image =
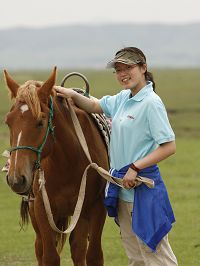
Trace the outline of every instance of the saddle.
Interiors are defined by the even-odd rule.
[[[103,137],[104,140],[107,147],[107,150],[109,150],[110,137],[111,131],[111,119],[110,119],[104,115],[106,114],[101,114],[91,113],[90,115],[93,119],[95,121],[96,125],[100,132]],[[85,95],[85,91],[83,89],[77,88],[73,88],[73,90],[83,95]],[[89,95],[85,97],[94,98],[94,97]]]

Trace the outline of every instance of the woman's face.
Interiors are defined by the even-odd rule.
[[[137,65],[129,65],[117,62],[116,64],[115,62],[115,70],[117,79],[124,89],[129,89],[138,91],[146,85],[145,74],[147,68],[146,64],[140,66],[136,64]]]

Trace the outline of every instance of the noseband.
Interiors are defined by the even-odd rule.
[[[51,95],[50,97],[50,108],[48,120],[48,124],[45,136],[41,145],[37,148],[30,146],[16,146],[9,149],[10,154],[14,151],[22,149],[28,149],[34,151],[36,154],[37,152],[37,159],[35,163],[35,169],[39,169],[41,164],[41,154],[43,150],[45,144],[47,140],[49,133],[54,133],[54,128],[56,127],[52,127],[53,111],[53,101]]]

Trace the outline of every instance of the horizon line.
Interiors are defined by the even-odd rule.
[[[180,26],[195,25],[200,24],[200,21],[196,21],[190,22],[192,21],[178,22],[163,22],[155,21],[147,22],[149,21],[141,22],[119,22],[115,21],[117,22],[93,22],[92,26],[91,23],[92,22],[80,22],[66,23],[50,24],[38,26],[32,25],[21,25],[5,26],[1,27],[0,25],[0,30],[4,30],[23,29],[44,29],[48,28],[67,27],[80,27],[85,26],[90,27],[105,26],[110,25],[114,26],[121,25],[121,26],[126,25],[147,25],[151,26],[155,25],[166,26]]]

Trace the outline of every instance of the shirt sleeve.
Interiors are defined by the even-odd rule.
[[[115,113],[118,108],[118,106],[120,98],[120,93],[117,94],[113,96],[110,96],[110,95],[102,97],[99,101],[99,103],[103,111],[107,117],[111,118],[113,117]]]
[[[155,100],[149,105],[149,109],[148,116],[149,126],[152,138],[154,139],[157,144],[161,144],[167,142],[169,142],[175,140],[175,135],[171,127],[167,114],[165,107],[160,98],[158,97],[157,99],[153,99]]]

